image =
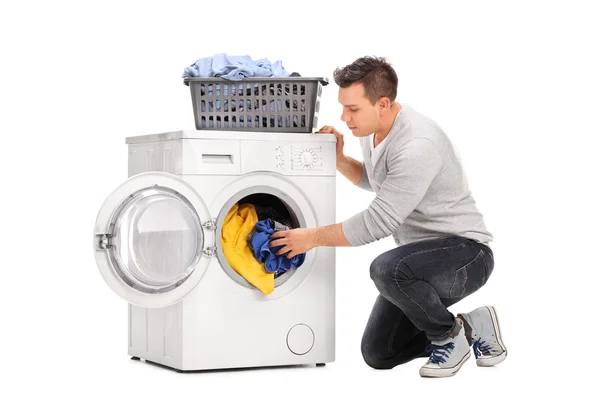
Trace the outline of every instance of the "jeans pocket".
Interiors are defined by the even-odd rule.
[[[474,259],[462,267],[456,270],[453,284],[450,290],[450,298],[464,297],[473,293],[485,284],[490,272],[485,260],[485,254],[483,250],[480,250]]]

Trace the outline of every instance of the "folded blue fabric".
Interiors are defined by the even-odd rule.
[[[297,268],[301,266],[305,260],[305,253],[299,254],[288,260],[286,253],[277,257],[276,252],[284,246],[280,246],[269,248],[268,246],[271,241],[270,235],[277,231],[275,228],[275,223],[269,218],[256,222],[253,233],[249,241],[250,246],[253,250],[255,258],[260,262],[265,264],[265,269],[271,273],[286,271],[292,268]]]
[[[183,78],[190,77],[221,77],[225,79],[237,81],[241,80],[246,77],[270,77],[272,76],[285,77],[292,75],[284,69],[281,61],[277,61],[273,64],[266,58],[254,61],[248,56],[231,56],[221,53],[213,56],[199,59],[193,64],[184,68]]]

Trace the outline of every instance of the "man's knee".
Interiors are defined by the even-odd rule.
[[[387,252],[374,259],[370,267],[370,276],[377,287],[392,283],[393,284],[397,284],[414,279],[412,271],[404,261],[406,259],[406,255],[399,252],[396,254]]]
[[[386,354],[382,354],[380,350],[371,343],[363,339],[361,346],[361,353],[366,364],[371,368],[380,370],[391,369],[401,364],[403,364],[413,359],[413,357],[407,358],[397,356],[393,358],[386,350]]]
[[[374,369],[389,369],[393,368],[393,365],[390,365],[389,360],[385,360],[385,358],[374,349],[371,343],[367,341],[363,338],[361,345],[361,352],[364,360],[367,365]]]
[[[387,253],[384,253],[375,258],[372,262],[370,266],[370,277],[376,284],[390,280],[393,276],[393,262]]]

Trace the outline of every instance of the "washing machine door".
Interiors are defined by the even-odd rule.
[[[149,172],[132,176],[107,197],[98,214],[94,234],[94,248],[97,265],[104,279],[111,289],[130,303],[145,307],[163,307],[179,301],[191,292],[202,279],[214,250],[215,241],[214,226],[205,203],[197,191],[185,181],[172,174],[160,172]]]

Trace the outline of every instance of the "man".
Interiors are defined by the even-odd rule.
[[[398,247],[381,254],[371,263],[370,274],[380,294],[376,301],[363,336],[361,350],[367,365],[377,369],[389,369],[418,357],[429,357],[419,374],[426,377],[453,376],[469,357],[472,345],[479,366],[492,366],[504,360],[507,352],[501,340],[497,314],[493,307],[483,307],[455,317],[447,308],[479,289],[486,283],[494,267],[493,253],[488,244],[492,239],[471,194],[460,162],[448,137],[434,121],[405,105],[396,102],[398,79],[393,67],[384,58],[364,57],[343,68],[334,70],[334,79],[339,87],[338,99],[343,107],[342,119],[355,137],[360,139],[364,160],[360,162],[345,155],[343,135],[331,126],[325,126],[318,132],[334,134],[337,138],[336,155],[337,170],[358,187],[375,192],[375,198],[367,209],[341,223],[329,226],[276,232],[272,236],[271,247],[282,246],[277,252],[290,258],[318,246],[359,246],[393,235]]]

